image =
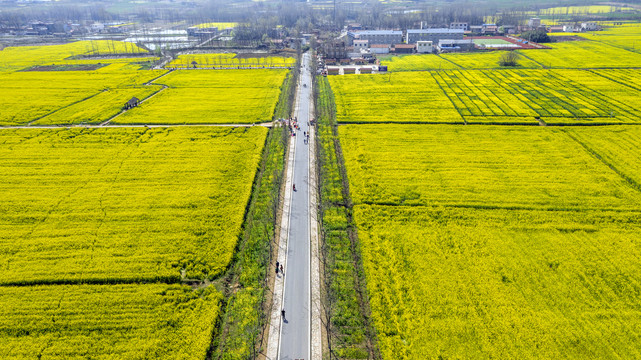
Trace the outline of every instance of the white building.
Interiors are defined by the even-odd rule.
[[[581,29],[584,31],[594,31],[599,30],[599,26],[594,22],[585,22],[581,24]]]
[[[105,25],[102,23],[95,23],[90,25],[92,26],[90,27],[92,32],[101,32],[105,29]]]
[[[433,42],[431,41],[417,41],[417,46],[416,48],[418,53],[432,53],[433,51]]]

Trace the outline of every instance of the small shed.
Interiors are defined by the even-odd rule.
[[[339,73],[340,68],[338,67],[327,67],[327,73],[330,75],[338,75]]]
[[[137,106],[139,103],[139,99],[135,97],[132,97],[131,99],[127,101],[124,107],[124,109],[130,109]]]

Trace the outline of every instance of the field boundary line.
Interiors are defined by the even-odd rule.
[[[457,70],[467,70],[467,68],[465,68],[459,64],[456,63],[451,60],[445,58],[441,56],[439,55],[441,54],[437,54],[438,57],[456,66],[458,68],[456,69],[437,69],[437,71]]]
[[[359,206],[402,207],[412,208],[431,207],[460,208],[466,209],[489,210],[502,210],[525,211],[539,211],[562,212],[574,212],[597,211],[626,212],[641,212],[641,208],[597,208],[575,207],[556,208],[554,207],[543,207],[539,208],[533,207],[516,205],[512,206],[488,205],[462,204],[445,204],[441,203],[427,204],[403,204],[387,202],[380,202],[364,201],[353,205],[355,206]]]
[[[35,122],[40,120],[57,112],[67,108],[85,101],[97,96],[107,91],[107,89],[104,89],[94,94],[64,106],[57,109],[46,114],[36,118],[21,126],[29,126]],[[72,125],[74,124],[70,124],[68,125]],[[21,125],[16,125],[19,126]]]
[[[250,70],[273,69],[286,69],[291,70],[294,66],[284,66],[280,67],[276,66],[272,67],[200,67],[196,68],[186,67],[187,68],[179,67],[167,67],[166,65],[162,69],[173,71],[188,70]]]
[[[587,71],[591,73],[606,79],[610,81],[614,82],[632,89],[639,91],[641,91],[641,88],[639,88],[623,82],[617,79],[612,78],[602,74],[596,72],[594,71],[599,69],[587,69]]]
[[[459,126],[463,125],[486,126],[540,126],[539,122],[535,120],[524,122],[522,122],[477,122],[475,121],[467,123],[463,122],[426,122],[412,121],[394,122],[388,121],[366,122],[341,122],[336,124],[336,126],[359,125],[422,125],[426,126],[443,125]],[[641,122],[588,122],[566,123],[551,123],[545,122],[546,126],[551,127],[589,127],[612,126],[637,126],[641,125]],[[576,119],[572,117],[564,117],[570,119]],[[522,117],[525,119],[529,117]]]
[[[546,69],[550,67],[547,67],[543,64],[539,62],[524,54],[522,51],[527,49],[519,49],[521,50],[516,50],[518,54],[541,66],[542,69]],[[504,69],[507,70],[509,69]],[[532,50],[531,48],[530,50]]]
[[[632,187],[639,192],[641,192],[641,184],[634,179],[630,177],[611,163],[605,160],[598,152],[594,150],[574,135],[564,130],[561,131],[564,133],[574,141],[585,149],[585,150],[602,163],[608,167],[624,180]]]
[[[29,126],[25,125],[15,126],[0,126],[0,130],[5,129],[58,129],[81,128],[95,129],[98,128],[137,128],[141,127],[150,128],[175,127],[247,127],[260,126],[269,128],[273,126],[273,122],[263,122],[265,123],[251,124],[237,124],[229,123],[225,124],[205,123],[181,124],[110,124],[103,126],[98,124],[88,125],[82,125],[78,124],[74,125],[47,125]]]

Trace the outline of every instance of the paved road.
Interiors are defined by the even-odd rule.
[[[301,72],[301,84],[306,84],[306,87],[299,85],[298,107],[295,115],[298,119],[300,128],[293,140],[296,145],[293,172],[293,181],[297,191],[292,192],[289,231],[285,272],[284,308],[286,312],[286,316],[281,328],[279,359],[285,360],[310,359],[310,257],[309,166],[310,150],[304,138],[303,133],[308,131],[308,126],[311,96],[311,75],[307,67],[302,67]],[[302,64],[310,64],[309,54],[304,54]]]

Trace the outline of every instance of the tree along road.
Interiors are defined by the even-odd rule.
[[[292,140],[295,144],[295,152],[293,166],[293,184],[296,190],[291,193],[290,219],[287,246],[287,252],[284,273],[284,303],[285,317],[281,319],[282,323],[278,358],[283,360],[310,359],[310,323],[311,317],[310,260],[310,189],[309,185],[310,159],[310,149],[305,135],[309,131],[311,92],[312,77],[306,64],[310,64],[310,54],[303,55],[297,105],[295,115],[298,119],[300,130],[295,131],[296,135]]]

